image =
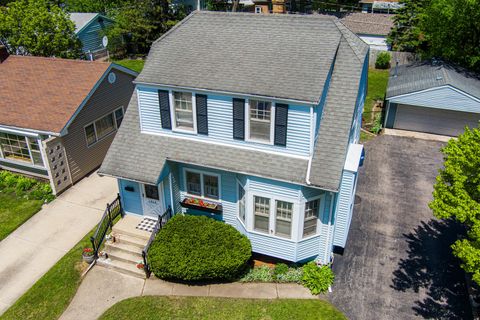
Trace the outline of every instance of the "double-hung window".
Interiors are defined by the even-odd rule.
[[[94,144],[107,136],[118,129],[123,119],[124,114],[123,112],[123,108],[119,108],[113,112],[108,114],[88,125],[84,127],[87,144],[88,147]]]
[[[192,93],[186,92],[173,92],[174,115],[175,127],[179,129],[194,131],[194,116],[192,98]]]
[[[270,199],[268,198],[257,196],[253,196],[254,202],[254,230],[262,232],[269,233],[270,211]]]
[[[220,187],[219,176],[211,174],[196,172],[198,171],[185,170],[185,174],[186,190],[188,194],[199,196],[212,199],[220,199]]]
[[[248,139],[262,142],[271,143],[272,133],[273,130],[272,125],[273,125],[272,118],[272,103],[267,101],[249,100],[248,125],[249,131]]]
[[[245,223],[246,210],[245,209],[245,191],[243,187],[239,184],[238,185],[238,203],[239,209],[238,207],[239,213],[239,217],[242,222]]]
[[[310,235],[316,234],[317,230],[317,224],[320,201],[319,199],[318,199],[310,201],[309,201],[305,203],[304,221],[303,232],[303,237],[306,237]]]
[[[291,238],[292,217],[293,215],[293,203],[282,201],[276,200],[276,218],[275,235],[283,237]]]

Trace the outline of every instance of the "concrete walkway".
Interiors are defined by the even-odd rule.
[[[101,178],[95,173],[93,173],[62,194],[54,201],[46,205],[36,214],[6,238],[0,242],[0,315],[9,307],[78,242],[97,224],[105,208],[106,203],[113,200],[117,192],[117,184],[115,179],[105,177]]]
[[[145,280],[122,274],[96,265],[83,280],[74,299],[59,320],[85,320],[96,319],[117,302],[131,297],[152,295],[173,296],[193,296],[258,299],[274,299],[281,298],[304,299],[318,299],[318,297],[310,294],[309,290],[300,285],[294,284],[248,283],[235,283],[192,286],[188,285],[168,282],[153,278]]]
[[[444,142],[448,142],[453,137],[440,135],[411,131],[385,128],[383,131],[384,134],[387,135],[399,137],[413,138],[418,139],[432,141]]]

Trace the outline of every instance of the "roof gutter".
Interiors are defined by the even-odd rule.
[[[40,130],[25,128],[16,127],[0,125],[0,130],[7,131],[14,133],[37,135],[39,135],[60,136],[60,133],[53,132]]]

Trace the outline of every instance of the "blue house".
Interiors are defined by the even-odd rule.
[[[155,219],[170,206],[176,214],[203,214],[232,225],[251,240],[253,252],[295,262],[315,259],[321,263],[328,263],[335,249],[344,249],[352,216],[357,174],[363,148],[359,143],[361,117],[367,88],[368,46],[334,17],[289,15],[260,15],[240,13],[197,12],[191,14],[153,44],[142,73],[135,79],[136,88],[122,124],[99,171],[100,174],[118,178],[119,193],[126,215]]]
[[[75,32],[82,44],[82,51],[86,54],[89,59],[99,58],[107,55],[106,49],[103,45],[102,40],[105,35],[106,29],[114,22],[111,19],[98,13],[78,13],[72,12],[70,15],[70,19],[75,23]]]

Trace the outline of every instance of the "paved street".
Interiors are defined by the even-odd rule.
[[[427,205],[432,198],[431,193],[437,170],[441,167],[442,159],[439,149],[444,143],[410,138],[382,135],[366,143],[366,162],[360,174],[353,220],[344,255],[335,257],[334,270],[337,276],[331,301],[351,319],[413,319],[417,318],[438,319],[471,319],[470,309],[466,295],[463,274],[451,253],[450,245],[460,231],[457,226],[434,219]]]

